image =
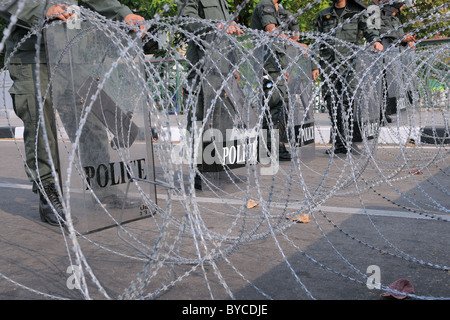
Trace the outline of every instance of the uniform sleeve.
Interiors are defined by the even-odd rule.
[[[200,1],[198,0],[179,0],[178,3],[178,11],[179,15],[183,17],[187,17],[197,19],[201,19],[199,12]],[[194,22],[196,23],[190,23],[185,25],[185,29],[190,32],[194,33],[201,28],[202,28],[203,24],[199,22]]]
[[[314,31],[318,32],[322,32],[321,23],[320,15],[318,15],[315,20],[314,27]]]
[[[178,11],[180,16],[187,17],[195,18],[199,19],[200,18],[199,11],[199,0],[179,0],[178,3]]]
[[[314,44],[312,48],[315,53],[315,55],[311,57],[311,66],[312,70],[314,70],[319,69],[319,65],[320,53],[318,52],[319,48],[319,45],[315,44]],[[322,32],[320,15],[319,14],[316,18],[314,25],[314,31],[317,32]]]
[[[179,14],[184,17],[187,17],[197,19],[202,19],[199,12],[200,2],[199,0],[180,0],[185,3],[178,5]],[[199,22],[194,22],[196,23],[190,23],[185,26],[186,30],[192,33],[196,33],[197,31],[203,27],[203,24]]]
[[[104,16],[109,19],[116,20],[122,20],[128,15],[133,13],[127,6],[123,5],[117,0],[85,0],[80,2],[80,4],[84,4],[88,7]]]
[[[405,33],[401,22],[399,18],[398,17],[394,17],[396,22],[396,24],[395,24],[397,29],[396,31],[397,39],[402,39],[404,37]],[[401,42],[402,45],[407,45],[407,43],[405,42]]]
[[[289,30],[294,31],[300,31],[299,27],[299,23],[296,17],[292,16],[290,16],[290,20],[291,19],[288,28],[289,26]]]
[[[270,24],[277,24],[276,13],[275,6],[271,4],[269,5],[262,5],[259,11],[260,18],[263,28]]]
[[[44,18],[46,13],[51,6],[52,5],[47,3],[42,1],[43,2],[29,2],[25,3],[23,10],[18,14],[18,18],[17,25],[24,28],[29,29],[38,24]],[[17,4],[14,4],[5,15],[3,12],[1,17],[8,21],[9,21],[10,17],[17,12],[18,8]]]

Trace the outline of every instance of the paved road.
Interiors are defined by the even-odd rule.
[[[147,280],[147,286],[141,295],[155,294],[152,298],[161,300],[182,299],[229,299],[231,294],[236,299],[305,299],[380,300],[380,290],[367,288],[368,266],[379,266],[381,283],[385,287],[397,279],[406,278],[412,282],[417,298],[450,298],[448,206],[449,172],[445,150],[433,147],[421,148],[408,154],[410,167],[401,164],[401,151],[418,149],[403,149],[393,146],[380,146],[373,160],[358,159],[352,166],[346,158],[331,158],[324,153],[326,145],[317,145],[315,159],[296,167],[282,162],[278,175],[260,178],[258,190],[253,187],[247,191],[249,196],[257,200],[268,200],[251,209],[243,208],[244,191],[232,186],[224,187],[225,193],[219,195],[207,190],[196,193],[193,202],[174,194],[168,202],[166,190],[158,189],[158,203],[169,215],[161,214],[126,224],[126,232],[114,228],[75,237],[81,252],[74,252],[72,240],[62,234],[59,229],[45,224],[39,220],[37,195],[33,194],[24,173],[22,157],[23,144],[21,140],[1,139],[0,184],[0,299],[86,299],[74,286],[67,268],[82,255],[97,278],[87,277],[90,299],[120,298],[139,279]],[[285,216],[306,211],[305,203],[314,204],[310,212],[312,220],[307,223],[289,223]],[[183,224],[186,212],[204,237],[193,237],[191,224]],[[344,187],[338,187],[338,177],[347,181]],[[145,265],[146,257],[152,257],[153,263]],[[160,164],[156,163],[158,176],[162,171]],[[198,264],[199,255],[208,261]],[[97,280],[101,284],[102,292],[96,285]],[[224,254],[219,260],[217,251]],[[412,173],[412,167],[421,172]],[[191,209],[196,204],[199,211]]]

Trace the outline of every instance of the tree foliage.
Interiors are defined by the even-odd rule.
[[[328,0],[320,1],[316,1],[317,3],[310,8],[308,7],[315,1],[305,0],[283,0],[282,3],[283,7],[289,11],[297,16],[299,21],[300,31],[310,31],[314,23],[314,19],[319,11],[327,7],[332,3]],[[230,7],[234,9],[240,7],[241,5],[242,9],[239,14],[239,22],[244,25],[249,26],[250,24],[251,15],[255,6],[261,0],[229,0]]]
[[[142,16],[148,20],[153,18],[157,14],[161,16],[175,16],[177,13],[177,6],[176,1],[172,0],[120,0],[121,3],[128,6],[130,8],[136,13]]]
[[[439,32],[441,36],[447,37],[450,36],[448,16],[448,0],[416,0],[414,9],[406,8],[400,16],[405,25],[406,31],[415,30],[418,38],[429,37],[433,37]],[[305,32],[311,31],[313,27],[315,18],[320,10],[324,9],[332,4],[332,0],[318,0],[314,1],[308,0],[283,0],[282,5],[292,13],[297,15],[299,21],[300,31]],[[175,0],[121,0],[121,3],[127,5],[137,13],[149,20],[157,14],[164,16],[173,16],[177,14],[177,5]],[[260,0],[227,0],[232,13],[238,11],[237,22],[247,27],[250,25],[251,15],[255,6]],[[438,23],[431,19],[436,18],[436,14],[439,14],[442,20]],[[370,5],[373,0],[360,0],[366,5]],[[419,20],[415,19],[419,16]]]
[[[414,29],[419,31],[418,37],[428,37],[439,32],[441,36],[450,36],[449,25],[449,8],[448,0],[415,0],[415,9],[405,9],[401,16],[402,21],[407,24],[406,31]],[[331,5],[332,0],[283,0],[282,3],[285,8],[298,16],[300,31],[304,32],[311,31],[313,27],[315,17],[319,11]],[[177,13],[177,1],[181,2],[182,0],[120,0],[121,3],[128,6],[136,13],[149,20],[157,14],[161,16],[175,16]],[[245,26],[249,26],[252,12],[255,6],[260,0],[228,0],[229,6],[233,13],[239,8],[239,13],[237,18],[237,22]],[[435,17],[438,13],[443,20],[438,23],[432,23]],[[373,0],[361,0],[365,5],[369,5]],[[421,21],[415,21],[416,17],[423,18]],[[1,31],[5,25],[0,25]],[[422,26],[429,24],[431,26],[424,27]]]
[[[405,25],[405,31],[409,32],[413,29],[418,39],[429,38],[437,36],[446,37],[450,37],[449,22],[449,16],[450,16],[448,0],[415,0],[415,8],[404,10],[400,17]],[[282,3],[285,8],[297,16],[301,32],[307,32],[313,29],[314,21],[318,12],[332,4],[332,0],[283,0]],[[118,0],[123,4],[128,6],[136,13],[144,17],[145,19],[150,20],[157,15],[165,17],[175,16],[177,13],[177,3],[185,0]],[[260,0],[227,0],[232,13],[238,11],[237,22],[247,27],[250,25],[251,15],[255,6]],[[6,24],[4,21],[0,20],[0,32],[2,32]],[[373,0],[361,0],[365,5],[370,5]],[[440,20],[436,20],[438,16]]]
[[[409,31],[413,30],[418,39],[431,38],[436,36],[445,37],[450,37],[449,20],[450,15],[449,8],[449,4],[448,0],[416,0],[414,8],[408,8],[402,12],[400,17],[405,26],[405,30]]]

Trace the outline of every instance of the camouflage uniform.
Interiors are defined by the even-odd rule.
[[[335,152],[345,152],[346,133],[350,131],[353,124],[353,136],[347,139],[354,142],[361,141],[361,134],[354,117],[356,115],[349,116],[353,111],[353,107],[349,100],[352,99],[355,87],[354,78],[352,67],[354,58],[351,46],[358,44],[361,31],[368,42],[374,41],[379,35],[379,30],[373,27],[369,27],[367,23],[367,16],[362,12],[366,9],[362,4],[348,0],[346,6],[339,16],[334,6],[328,7],[320,12],[316,18],[314,30],[332,37],[330,38],[324,38],[319,47],[320,56],[315,58],[312,63],[312,69],[319,69],[317,60],[321,65],[320,73],[328,76],[323,78],[322,91],[323,97],[332,120],[336,117],[337,123],[337,130],[336,139],[334,142]],[[337,110],[335,114],[333,104],[337,105]],[[350,118],[354,121],[346,120],[346,117]]]

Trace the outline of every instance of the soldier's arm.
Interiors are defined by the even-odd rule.
[[[29,29],[36,25],[44,18],[46,13],[51,6],[51,4],[46,4],[46,2],[29,2],[25,3],[22,11],[17,16],[18,20],[16,24],[21,27]],[[9,21],[10,17],[15,14],[18,10],[18,5],[14,4],[6,13],[2,13],[2,18]]]
[[[293,15],[289,13],[289,21],[288,26],[289,30],[293,32],[293,34],[290,39],[296,41],[296,43],[306,50],[308,50],[308,45],[298,42],[298,41],[300,38],[300,31],[299,24],[297,18]],[[308,55],[307,53],[306,56]]]
[[[200,12],[203,10],[199,0],[178,0],[178,12],[180,16],[185,17],[193,18],[199,20],[205,19]],[[188,24],[185,26],[186,30],[194,34],[200,32],[204,33],[211,29],[201,22],[194,22]],[[236,33],[241,35],[243,32],[234,21],[230,24],[226,24],[228,25],[227,29],[227,33],[232,34]],[[224,24],[219,24],[217,27],[221,29],[224,27]]]
[[[145,31],[144,18],[138,15],[133,13],[129,7],[122,4],[116,0],[84,0],[79,3],[84,4],[88,7],[104,16],[109,19],[115,20],[124,21],[128,24],[134,26],[139,26],[139,30]],[[136,27],[135,31],[138,31]]]
[[[312,72],[312,76],[313,80],[318,81],[319,75],[319,67],[317,61],[319,59],[319,55],[316,55],[316,57],[312,57],[311,64]],[[314,26],[314,31],[317,32],[322,32],[321,23],[321,17],[322,16],[318,15],[315,21]]]
[[[186,17],[193,18],[197,20],[204,19],[200,15],[200,0],[179,0],[177,5],[178,7],[178,12],[181,17]],[[196,33],[200,30],[205,30],[205,24],[200,22],[194,22],[185,25],[185,29],[189,32]]]
[[[199,12],[199,1],[197,0],[179,0],[177,4],[179,16],[188,17],[199,19],[201,19]]]
[[[370,43],[372,43],[371,47],[379,51],[383,51],[383,47],[379,39],[380,33],[378,28],[371,23],[366,14],[361,14],[360,18],[359,19],[359,29],[363,31],[363,35],[366,40]]]
[[[290,37],[284,33],[280,32],[280,31],[274,23],[270,23],[270,24],[265,25],[264,30],[270,33],[276,34],[281,37],[286,39],[295,41],[296,40],[294,37]],[[298,37],[297,38],[298,40]]]
[[[300,32],[298,20],[296,17],[288,12],[288,26],[289,30],[294,32],[294,34],[291,38],[294,40],[298,40],[300,37],[299,32]]]
[[[404,37],[402,39],[402,45],[406,46],[410,48],[415,48],[416,42],[416,37],[417,36],[409,34],[404,35]]]
[[[261,23],[264,28],[264,30],[270,33],[275,33],[282,37],[287,38],[288,38],[285,34],[281,33],[280,32],[278,28],[276,26],[277,21],[276,16],[276,10],[274,4],[269,4],[271,5],[265,5],[261,7],[260,8],[257,13],[259,16]]]
[[[129,15],[133,14],[130,8],[126,6],[121,4],[118,0],[84,0],[79,2],[82,6],[83,4],[95,11],[99,13],[109,19],[116,20],[124,20]]]
[[[243,32],[235,22],[236,21],[232,21],[232,23],[227,25],[219,24],[218,27],[219,29],[223,29],[223,27],[227,26],[227,31],[225,31],[229,34],[235,34],[239,35],[243,34]]]
[[[270,33],[276,34],[279,36],[288,40],[292,40],[294,41],[297,39],[294,37],[290,37],[284,33],[280,32],[280,31],[276,26],[275,24],[269,24],[265,26],[265,31],[269,32]],[[298,40],[298,37],[297,38]]]
[[[63,21],[65,21],[70,18],[73,14],[71,11],[67,10],[65,6],[59,5],[53,5],[47,10],[46,15],[46,17],[52,19],[59,19]]]
[[[399,28],[398,29],[399,35],[401,38],[401,44],[402,46],[406,46],[414,49],[416,41],[416,36],[410,33],[406,33],[406,35],[403,28],[401,25],[401,21],[398,19]]]

